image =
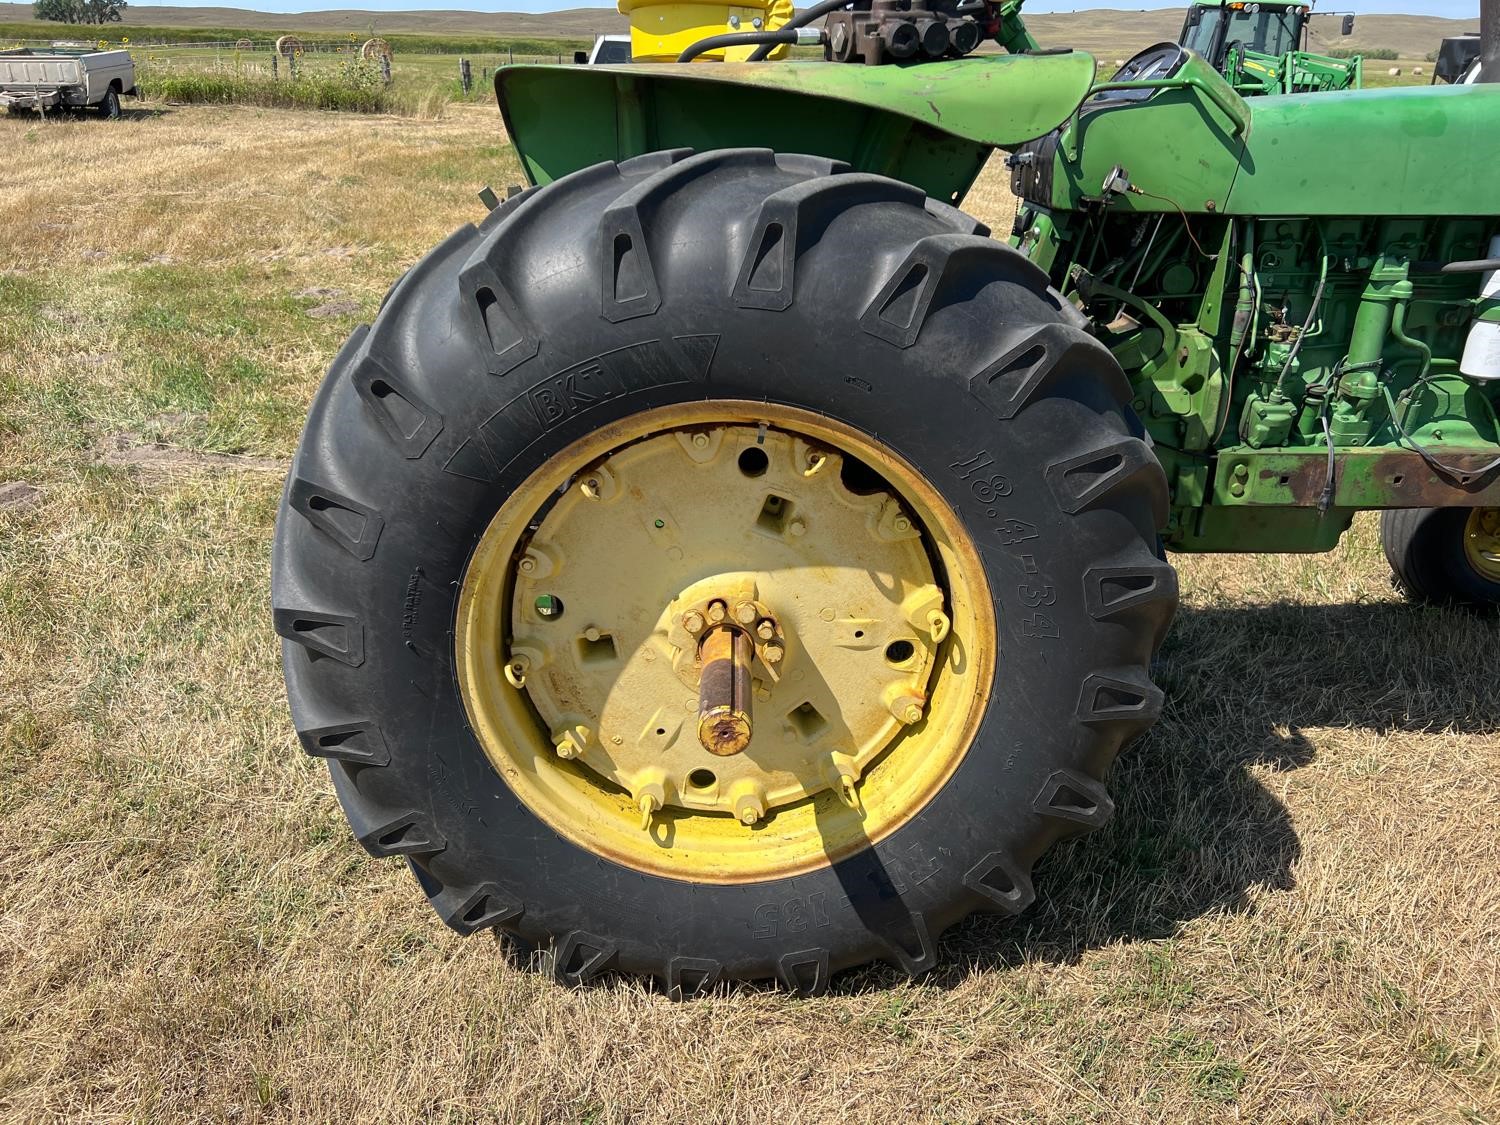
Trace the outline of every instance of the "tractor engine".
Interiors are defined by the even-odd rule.
[[[873,0],[868,10],[836,11],[829,14],[825,26],[825,59],[836,62],[860,62],[871,65],[914,60],[964,56],[975,49],[985,37],[993,36],[998,20],[995,4],[958,0]]]

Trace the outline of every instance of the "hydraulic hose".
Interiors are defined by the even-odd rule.
[[[850,0],[823,0],[813,6],[795,14],[779,31],[795,30],[804,27],[813,21],[848,6]],[[764,61],[775,44],[768,42],[751,53],[746,61],[755,62]]]
[[[682,52],[677,59],[677,63],[687,63],[708,51],[739,46],[758,45],[767,52],[778,45],[814,45],[821,42],[821,30],[807,31],[794,28],[789,25],[775,31],[758,31],[727,33],[708,37],[694,43]]]
[[[1274,395],[1278,400],[1282,394],[1285,382],[1301,350],[1303,343],[1308,337],[1321,306],[1328,280],[1329,268],[1329,259],[1327,241],[1321,225],[1315,223],[1320,242],[1320,258],[1321,266],[1319,279],[1306,320],[1296,338],[1274,386]],[[1319,334],[1323,328],[1320,322]]]

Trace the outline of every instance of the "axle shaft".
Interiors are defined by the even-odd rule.
[[[719,624],[707,632],[700,647],[702,670],[700,677],[698,735],[703,747],[716,756],[726,757],[741,753],[749,744],[752,736],[751,715],[751,664],[752,648],[748,634],[739,628]]]

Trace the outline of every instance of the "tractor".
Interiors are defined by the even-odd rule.
[[[1363,58],[1359,57],[1339,58],[1309,52],[1313,15],[1311,0],[1301,3],[1249,3],[1226,0],[1192,0],[1179,41],[1181,45],[1197,52],[1215,66],[1242,96],[1297,93],[1362,88]],[[1354,15],[1342,14],[1341,33],[1348,37],[1354,30]]]
[[[339,352],[312,404],[277,518],[271,594],[294,725],[305,751],[325,760],[357,840],[374,856],[403,856],[440,918],[462,934],[494,927],[572,986],[611,972],[646,975],[675,997],[746,979],[817,994],[837,972],[881,959],[915,975],[939,963],[942,932],[976,910],[1016,916],[1034,901],[1033,864],[1057,841],[1110,819],[1109,765],[1162,711],[1151,665],[1178,603],[1172,552],[1327,552],[1361,511],[1378,510],[1394,577],[1413,601],[1493,611],[1500,602],[1500,212],[1486,170],[1500,167],[1500,88],[1478,85],[1244,97],[1207,59],[1173,42],[1151,47],[1107,79],[1086,53],[1034,49],[1014,3],[832,0],[799,12],[698,2],[632,6],[632,65],[502,67],[494,81],[506,132],[528,180],[413,266]],[[998,237],[960,208],[991,156],[1006,160],[1021,210]],[[1500,0],[1485,0],[1488,57],[1500,57]],[[798,43],[824,57],[776,59]],[[1018,53],[974,53],[987,38]]]

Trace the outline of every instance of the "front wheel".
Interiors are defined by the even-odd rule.
[[[315,399],[278,518],[272,595],[294,718],[305,749],[326,759],[357,837],[375,855],[405,855],[442,919],[461,932],[499,925],[549,949],[557,977],[576,984],[608,968],[653,975],[677,995],[726,979],[774,978],[803,993],[822,989],[833,972],[882,957],[915,974],[935,964],[940,932],[976,908],[1016,913],[1032,902],[1031,865],[1059,837],[1103,824],[1114,807],[1101,779],[1122,743],[1151,724],[1162,703],[1147,668],[1175,607],[1175,575],[1153,551],[1167,496],[1162,472],[1125,406],[1123,374],[1033,266],[963,215],[908,186],[810,157],[737,150],[662,153],[587,169],[508,201],[479,227],[460,230],[399,282],[374,325],[351,338]]]
[[[1409,598],[1417,603],[1458,605],[1489,609],[1500,607],[1500,508],[1449,508],[1393,510],[1383,513],[1381,527],[1383,547],[1397,586]]]

